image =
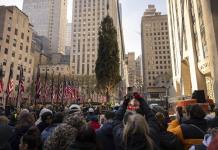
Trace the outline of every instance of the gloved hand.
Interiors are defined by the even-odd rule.
[[[129,101],[130,103],[131,98],[129,97],[125,97],[124,101],[123,102],[123,107],[126,109],[128,105]]]

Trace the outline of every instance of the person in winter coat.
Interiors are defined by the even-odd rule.
[[[15,127],[15,134],[11,140],[11,145],[13,150],[19,150],[19,145],[21,137],[27,132],[29,128],[33,126],[35,121],[33,115],[31,113],[27,113],[23,115],[22,115],[21,119],[20,117]]]
[[[39,130],[37,129],[39,128],[34,127],[30,127],[32,128],[29,128],[27,132],[22,136],[21,141],[19,146],[20,150],[42,150],[42,143]]]
[[[100,128],[100,123],[99,125],[98,118],[96,117],[92,117],[90,121],[88,123],[90,127],[94,130],[96,130]]]
[[[113,131],[113,135],[115,148],[117,150],[123,150],[124,148],[124,144],[122,138],[124,126],[123,125],[122,120],[125,120],[124,116],[126,112],[135,112],[142,115],[145,119],[147,122],[150,129],[149,135],[153,141],[155,141],[154,149],[159,149],[160,140],[159,139],[160,134],[160,130],[156,119],[153,113],[146,103],[144,102],[146,101],[137,94],[135,94],[134,97],[131,97],[124,100],[123,104],[116,113],[115,122],[118,124],[114,127]],[[119,122],[121,123],[117,123],[117,120],[121,121]]]
[[[42,120],[37,126],[37,127],[40,131],[40,133],[46,128],[52,124],[53,116],[54,115],[50,112],[46,112],[42,114],[41,119]]]
[[[116,113],[112,112],[109,111],[105,113],[105,119],[104,123],[100,129],[96,130],[96,133],[97,141],[100,147],[100,149],[105,150],[114,150],[115,148],[113,142],[113,133],[112,135],[114,121],[113,119],[115,115],[115,114]]]
[[[149,134],[149,127],[145,119],[142,115],[138,114],[132,114],[134,115],[129,115],[129,116],[125,125],[124,126],[123,135],[124,149],[127,150],[153,150],[154,145],[152,140],[148,134]]]
[[[44,150],[65,150],[69,147],[71,143],[75,141],[79,131],[80,131],[81,127],[85,124],[85,120],[84,122],[83,117],[77,114],[67,114],[64,119],[62,124],[61,124],[57,127],[54,130],[50,137],[45,141],[44,146]]]
[[[183,144],[185,148],[185,150],[189,149],[192,146],[190,145],[200,144],[202,143],[204,136],[207,130],[207,122],[204,118],[206,114],[205,113],[201,107],[197,104],[192,106],[191,105],[189,112],[186,111],[188,110],[185,110],[182,120],[180,115],[177,115],[177,119],[173,121],[168,124],[168,131],[174,133],[180,140]],[[181,120],[181,123],[180,122],[179,120]]]
[[[61,123],[63,122],[63,116],[64,118],[63,113],[59,112],[57,113],[55,113],[53,121],[51,125],[44,129],[42,133],[41,132],[41,137],[43,142],[43,144],[52,133],[57,126]]]
[[[12,150],[10,143],[10,139],[14,136],[14,134],[11,128],[12,127],[10,127],[7,125],[0,125],[0,150]]]
[[[96,135],[94,130],[88,125],[83,125],[83,126],[80,130],[75,141],[75,142],[72,143],[68,149],[69,150],[97,150],[98,148],[97,149]]]

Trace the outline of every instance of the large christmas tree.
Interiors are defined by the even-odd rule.
[[[117,33],[116,29],[113,24],[113,20],[108,14],[103,20],[99,29],[99,40],[98,53],[98,57],[96,62],[96,66],[95,70],[97,82],[97,87],[104,91],[105,92],[107,97],[107,102],[110,98],[110,96],[112,92],[117,84],[121,79],[119,72],[119,51],[117,39]]]

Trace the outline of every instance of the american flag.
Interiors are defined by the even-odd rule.
[[[0,94],[3,90],[3,86],[4,88],[3,83],[3,74],[2,63],[0,66]]]
[[[44,101],[47,99],[49,94],[48,95],[49,91],[49,87],[47,83],[48,78],[47,67],[46,68],[45,78],[44,89],[44,96],[43,94]]]
[[[74,91],[73,87],[70,87],[72,86],[67,83],[64,90],[65,97],[70,96],[74,93]]]
[[[7,89],[7,94],[10,95],[14,89],[13,75],[13,64],[11,64],[10,69],[9,77]]]
[[[40,76],[40,71],[39,66],[38,64],[37,73],[35,84],[35,98],[39,98],[41,94],[41,89]]]

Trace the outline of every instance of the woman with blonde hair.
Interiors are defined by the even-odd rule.
[[[129,116],[128,114],[127,122],[124,121],[123,139],[124,145],[124,149],[127,150],[153,150],[153,144],[152,140],[149,135],[149,127],[147,122],[143,116],[139,114],[130,114]]]

